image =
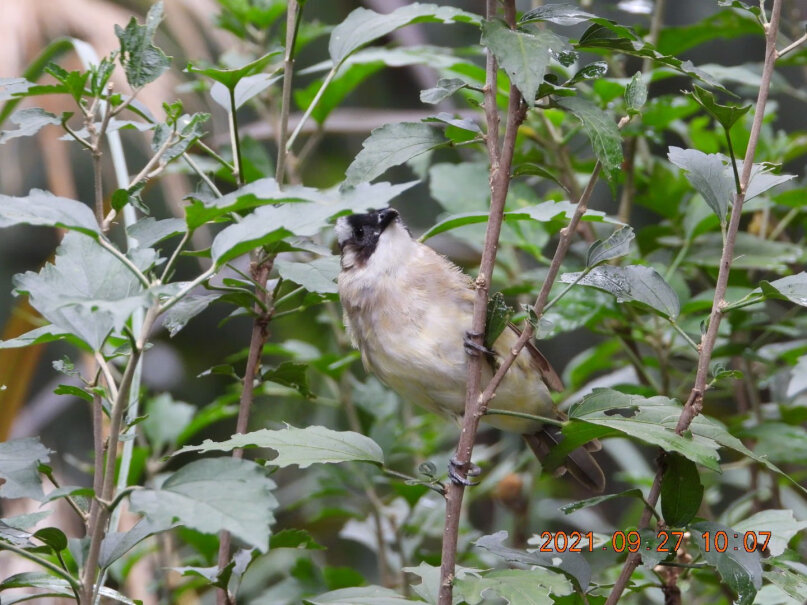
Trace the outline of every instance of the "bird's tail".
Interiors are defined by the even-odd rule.
[[[553,470],[556,476],[563,475],[568,471],[577,481],[587,488],[597,493],[601,493],[605,487],[605,477],[602,469],[590,452],[601,449],[600,442],[595,440],[583,446],[574,450],[568,454],[562,465]],[[536,433],[522,435],[530,448],[539,460],[543,461],[549,454],[563,439],[559,428],[551,426],[546,426]]]

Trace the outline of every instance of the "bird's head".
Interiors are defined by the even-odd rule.
[[[343,258],[350,257],[351,264],[364,265],[376,250],[383,234],[392,226],[402,226],[398,212],[391,208],[372,210],[366,213],[349,215],[338,219],[335,228],[337,239]]]

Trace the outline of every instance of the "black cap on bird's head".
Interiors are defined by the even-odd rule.
[[[398,219],[399,214],[395,209],[388,208],[379,210],[371,210],[363,214],[355,214],[338,218],[335,229],[340,250],[344,251],[350,247],[360,260],[365,260],[371,256],[377,246],[379,238],[388,226]]]

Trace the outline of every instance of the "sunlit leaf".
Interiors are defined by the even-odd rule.
[[[115,33],[119,40],[121,49],[120,60],[126,74],[127,80],[132,88],[137,89],[155,80],[168,69],[170,61],[163,51],[154,45],[153,41],[157,28],[163,17],[163,2],[159,0],[149,9],[144,26],[139,25],[133,16],[125,29],[115,25]]]
[[[0,476],[6,481],[0,485],[0,497],[7,498],[29,498],[37,500],[42,500],[44,496],[38,471],[38,464],[47,463],[51,452],[40,441],[38,437],[28,437],[30,438],[13,439],[0,444]]]
[[[0,195],[0,228],[21,224],[56,227],[76,230],[92,237],[98,237],[100,233],[100,228],[91,209],[83,203],[70,199],[56,196],[46,191],[32,189],[27,197],[15,197]]]

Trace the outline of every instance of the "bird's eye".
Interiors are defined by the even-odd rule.
[[[356,227],[354,230],[354,237],[357,239],[362,239],[364,236],[364,231],[363,227]]]

